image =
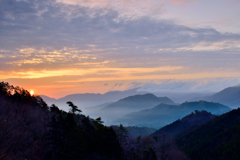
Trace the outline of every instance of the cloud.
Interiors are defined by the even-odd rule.
[[[68,67],[64,68],[58,69],[51,68],[53,69],[44,69],[36,70],[20,71],[22,70],[16,71],[6,72],[6,71],[1,74],[0,72],[0,76],[4,79],[11,78],[17,78],[21,79],[32,78],[57,77],[64,76],[79,76],[72,80],[62,81],[58,79],[59,80],[56,81],[65,83],[76,82],[98,81],[103,81],[115,79],[118,80],[144,79],[150,78],[148,79],[159,77],[159,70],[160,72],[161,73],[168,74],[175,70],[177,71],[182,67],[166,66],[168,67],[156,68],[115,68],[111,67],[111,68],[102,67],[98,68],[99,67],[95,67],[77,68],[79,67],[73,68]],[[41,61],[33,59],[33,60],[26,61],[22,61],[22,65],[26,63],[29,64],[35,63],[35,65],[42,62]],[[119,87],[123,84],[119,83],[116,83],[115,86],[119,86]],[[148,74],[148,70],[152,70],[154,72]]]
[[[157,0],[97,0],[99,1],[91,0],[86,1],[84,0],[57,0],[57,2],[65,4],[78,5],[78,6],[91,8],[93,10],[102,9],[106,11],[101,13],[105,13],[112,10],[118,13],[118,16],[114,19],[115,21],[126,20],[131,20],[141,18],[139,17],[149,16],[157,18],[157,17],[162,15],[162,9],[164,5],[164,3]],[[89,13],[93,16],[100,14],[93,11]]]
[[[0,76],[6,79],[11,78],[25,79],[28,78],[36,78],[59,77],[55,80],[62,84],[71,82],[74,83],[100,81],[103,83],[113,80],[118,82],[107,83],[109,87],[116,83],[121,84],[119,88],[127,87],[127,83],[122,84],[124,80],[137,82],[134,86],[141,85],[142,81],[161,79],[188,79],[226,77],[239,77],[240,45],[240,35],[235,33],[226,33],[220,32],[213,28],[207,28],[199,26],[198,28],[181,25],[172,20],[161,19],[163,4],[156,0],[128,1],[89,1],[75,0],[55,3],[55,1],[47,0],[35,0],[31,1],[15,0],[1,0],[0,11],[0,65],[1,69]],[[177,3],[187,3],[187,1],[171,1]],[[63,79],[58,78],[64,76],[69,78]],[[181,82],[178,87],[185,86]],[[154,15],[158,17],[154,19]]]
[[[240,80],[232,78],[232,79],[221,78],[218,78],[214,79],[202,79],[181,81],[172,79],[166,80],[161,81],[157,83],[143,83],[138,85],[141,86],[140,89],[137,90],[140,92],[144,92],[163,93],[182,93],[187,92],[185,93],[204,92],[217,92],[228,87],[238,85],[240,84]]]
[[[116,85],[115,83],[113,87],[115,87],[119,85],[117,82]]]
[[[181,5],[187,5],[192,4],[196,2],[196,0],[169,0],[169,2],[174,4]]]
[[[31,48],[42,47],[49,47],[61,49],[65,46],[71,48],[74,46],[80,46],[85,49],[89,47],[89,45],[101,46],[101,49],[105,48],[114,49],[112,48],[119,49],[125,45],[129,46],[130,48],[140,46],[158,45],[160,47],[158,48],[173,47],[185,46],[194,43],[198,43],[202,41],[208,42],[217,41],[217,42],[225,40],[230,41],[238,39],[239,41],[239,35],[233,34],[222,34],[213,29],[199,28],[191,28],[173,23],[165,20],[155,20],[143,17],[129,21],[115,21],[119,17],[119,13],[110,9],[106,12],[102,9],[93,9],[86,6],[79,5],[79,6],[72,5],[68,6],[62,4],[58,5],[53,3],[48,3],[45,1],[35,1],[31,2],[15,1],[11,0],[11,6],[4,0],[2,7],[1,30],[3,34],[1,36],[1,43],[4,48],[10,48],[14,47],[23,48],[31,46]],[[18,13],[15,8],[19,6],[23,7]],[[121,1],[121,3],[134,3],[130,1]],[[94,16],[91,16],[90,12],[95,12]],[[40,15],[39,15],[40,11],[44,12]],[[89,3],[94,3],[93,1],[89,1]],[[39,5],[43,7],[34,7]],[[136,15],[140,15],[137,12]]]

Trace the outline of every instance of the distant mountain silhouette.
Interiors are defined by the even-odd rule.
[[[240,109],[236,109],[222,115],[211,120],[207,122],[190,132],[176,139],[177,144],[191,159],[198,160],[211,160],[215,159],[230,160],[239,160],[240,156],[239,152],[240,148],[239,141],[240,143]]]
[[[40,95],[40,96],[45,102],[49,104],[49,105],[54,104],[57,102],[57,99],[49,97],[44,95]]]
[[[74,94],[68,95],[64,97],[58,99],[54,99],[43,95],[40,96],[47,102],[48,105],[55,104],[60,108],[67,111],[68,109],[68,108],[66,104],[67,101],[71,101],[72,102],[80,108],[82,109],[102,104],[109,102],[117,101],[118,100],[125,97],[138,94],[142,92],[137,92],[138,88],[135,88],[133,89],[122,91],[111,91],[104,94],[96,93],[98,94],[92,93],[78,94]],[[83,111],[84,113],[84,110]]]
[[[206,98],[206,100],[211,101],[217,102],[227,105],[231,107],[236,108],[240,107],[240,86],[235,86],[237,87],[230,87],[223,90],[211,96]]]
[[[154,95],[149,93],[147,94],[141,95],[137,95],[131,96],[121,99],[116,102],[110,104],[101,110],[104,115],[103,117],[107,117],[110,119],[114,119],[119,118],[129,113],[139,111],[145,109],[149,109],[159,104],[163,104],[161,103],[168,104],[175,104],[173,101],[166,97],[157,97]]]
[[[151,136],[155,136],[160,135],[164,133],[172,134],[170,135],[175,138],[180,136],[186,133],[187,132],[189,132],[198,127],[199,125],[204,123],[215,118],[217,116],[210,113],[211,112],[203,111],[195,111],[195,113],[192,113],[186,116],[180,120],[177,120],[170,124],[162,128],[151,134]]]
[[[104,121],[106,118],[101,115],[102,109],[106,107],[108,105],[114,102],[108,102],[106,103],[101,104],[91,107],[85,108],[84,113],[87,115],[91,115],[92,118],[98,118],[100,115]]]
[[[194,98],[193,100],[203,100],[213,102],[217,102],[228,106],[232,108],[236,108],[240,107],[240,86],[233,86],[235,87],[230,87],[226,88],[221,91],[214,94],[210,96]]]
[[[155,128],[160,128],[178,119],[182,118],[187,115],[196,110],[200,111],[205,110],[214,114],[221,114],[227,112],[231,110],[230,108],[224,105],[217,103],[208,102],[204,101],[201,101],[197,102],[186,102],[179,105],[174,105],[162,104],[158,105],[154,108],[131,113],[121,118],[116,120],[115,123],[121,123],[126,125],[137,126],[143,126]]]

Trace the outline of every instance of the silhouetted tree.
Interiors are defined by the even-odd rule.
[[[101,119],[101,117],[98,117],[96,120],[97,122],[101,124],[104,123]]]
[[[79,109],[77,109],[79,108],[70,101],[67,101],[69,102],[65,102],[72,108],[70,108],[70,112],[74,114],[76,113],[74,112],[81,112],[79,113],[83,112]]]

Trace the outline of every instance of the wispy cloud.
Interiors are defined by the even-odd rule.
[[[10,73],[10,74],[6,72],[1,74],[2,79],[11,78],[18,78],[22,79],[29,78],[39,78],[50,77],[69,76],[79,76],[80,80],[74,79],[76,80],[69,80],[64,82],[69,82],[90,81],[95,81],[110,80],[114,78],[123,80],[126,79],[146,79],[146,75],[150,79],[152,78],[148,76],[152,76],[162,74],[171,74],[172,72],[176,72],[182,69],[184,67],[176,66],[165,66],[167,67],[149,68],[112,68],[114,67],[108,68],[104,67],[98,68],[93,67],[91,68],[71,68],[67,69],[49,70],[42,70],[20,71],[14,71]],[[35,62],[34,59],[33,61],[25,62],[26,63],[31,63]],[[57,81],[61,82],[61,79]],[[151,72],[148,71],[151,70]]]
[[[177,93],[184,93],[210,92],[217,92],[228,87],[240,84],[240,79],[230,78],[232,79],[224,78],[211,78],[207,79],[200,79],[183,81],[181,80],[167,79],[169,80],[163,80],[156,83],[142,83],[138,85],[142,87],[139,90],[139,91],[161,93],[170,93],[168,92]]]
[[[89,13],[92,16],[96,16],[97,14],[101,14],[103,15],[110,11],[114,11],[118,13],[118,18],[117,16],[114,20],[116,21],[125,20],[132,20],[140,18],[144,16],[151,16],[156,18],[162,14],[162,9],[164,5],[164,1],[152,0],[97,0],[99,1],[91,0],[86,1],[84,0],[57,0],[57,2],[65,4],[78,5],[78,6],[87,7],[91,9]],[[95,10],[97,9],[103,9],[105,10],[98,13]],[[70,11],[71,12],[74,10]],[[71,14],[73,13],[68,13]]]
[[[168,1],[174,4],[181,5],[187,5],[191,4],[196,3],[196,0],[170,0]]]

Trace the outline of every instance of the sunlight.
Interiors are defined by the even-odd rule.
[[[35,95],[34,94],[34,91],[32,89],[30,92],[31,96]]]

